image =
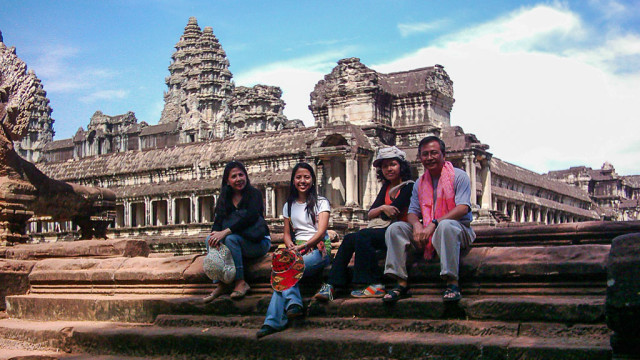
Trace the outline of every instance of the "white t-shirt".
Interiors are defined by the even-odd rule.
[[[283,209],[283,216],[286,218],[290,218],[295,234],[296,241],[304,240],[305,241],[310,239],[317,232],[318,216],[321,212],[330,212],[330,205],[328,200],[323,197],[319,197],[315,207],[316,218],[316,222],[315,226],[310,216],[306,210],[307,203],[299,203],[296,201],[293,202],[291,208],[292,216],[290,217],[288,213],[288,206],[285,202]]]

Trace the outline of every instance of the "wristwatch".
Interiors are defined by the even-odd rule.
[[[439,223],[437,219],[434,218],[431,222],[437,227]]]

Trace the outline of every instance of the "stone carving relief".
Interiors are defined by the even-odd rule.
[[[14,47],[9,48],[0,40],[0,120],[2,124],[0,131],[0,244],[8,244],[27,241],[28,237],[24,234],[26,222],[33,214],[48,215],[56,221],[74,220],[81,226],[84,237],[105,236],[107,224],[111,220],[107,214],[115,208],[115,194],[110,190],[86,187],[54,180],[46,176],[31,163],[21,158],[14,149],[13,142],[21,140],[27,133],[30,119],[34,109],[43,102],[38,97],[38,93],[43,88],[33,72],[27,72],[27,65],[17,57]],[[106,221],[93,221],[91,217],[100,217]]]
[[[426,86],[427,90],[435,90],[440,92],[448,97],[453,98],[453,82],[445,71],[442,65],[435,65],[434,71],[430,73],[426,80]]]

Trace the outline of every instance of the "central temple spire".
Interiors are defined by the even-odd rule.
[[[169,68],[170,76],[165,79],[168,89],[164,96],[165,104],[159,124],[174,122],[179,123],[183,131],[199,133],[199,138],[203,136],[202,132],[209,132],[208,137],[214,136],[218,133],[223,133],[222,122],[226,105],[226,99],[230,97],[234,87],[231,81],[232,75],[228,69],[229,63],[225,53],[210,27],[205,27],[204,31],[201,30],[195,17],[191,17],[188,22],[180,39],[175,46],[176,51],[172,54],[172,62]]]

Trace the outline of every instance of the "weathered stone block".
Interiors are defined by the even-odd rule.
[[[114,272],[122,266],[123,262],[128,258],[93,259],[82,258],[84,259],[45,259],[38,262],[29,276],[29,280],[33,283],[50,283],[54,284],[65,283],[114,283]]]
[[[10,259],[34,259],[63,257],[67,258],[72,257],[100,257],[115,256],[130,257],[141,256],[145,257],[149,255],[150,249],[145,240],[85,240],[83,241],[63,242],[32,244],[17,245],[6,250],[6,257]]]
[[[198,256],[196,255],[189,255],[187,256],[179,256],[164,258],[127,258],[116,272],[115,277],[116,282],[182,282],[185,280],[184,273],[192,264]]]
[[[0,310],[6,310],[5,300],[6,296],[26,294],[29,289],[29,274],[35,265],[35,261],[0,259],[0,285]]]
[[[606,309],[607,324],[615,333],[611,338],[611,345],[615,354],[622,354],[636,356],[633,358],[639,358],[640,350],[640,304],[640,232],[617,237],[613,240],[607,264],[607,286]]]

